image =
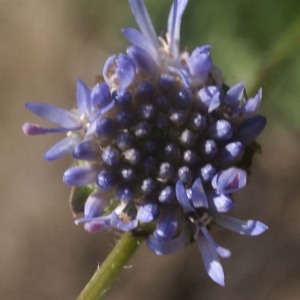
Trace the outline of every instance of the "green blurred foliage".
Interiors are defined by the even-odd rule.
[[[183,18],[182,26],[181,47],[187,47],[191,51],[196,45],[208,44],[212,45],[212,56],[215,64],[221,69],[228,84],[233,84],[239,81],[244,81],[247,89],[254,93],[253,87],[263,86],[263,109],[269,119],[269,123],[279,122],[285,124],[298,131],[300,130],[300,92],[299,88],[300,78],[300,59],[298,54],[300,50],[300,23],[296,29],[297,33],[294,40],[284,41],[285,37],[289,35],[289,30],[300,16],[300,0],[200,0],[190,0]],[[136,26],[126,0],[76,0],[71,2],[74,17],[78,19],[78,29],[85,32],[87,39],[98,37],[103,47],[115,52],[123,51],[127,43],[120,33],[120,28],[128,26]],[[145,0],[158,34],[165,33],[169,9],[172,1]],[[265,67],[273,60],[274,50],[282,40],[289,44],[282,58],[280,59],[266,72]]]

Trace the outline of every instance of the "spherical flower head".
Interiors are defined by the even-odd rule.
[[[261,88],[253,98],[248,98],[243,82],[230,87],[226,85],[221,74],[213,64],[210,45],[202,45],[190,52],[180,50],[180,24],[188,0],[174,0],[169,15],[166,35],[158,38],[143,0],[129,0],[129,4],[140,30],[129,28],[121,30],[131,44],[124,53],[114,54],[107,59],[102,71],[103,81],[97,83],[91,90],[80,80],[77,84],[77,107],[70,111],[44,104],[29,103],[25,106],[32,112],[60,126],[59,128],[46,128],[33,124],[25,124],[22,129],[27,135],[63,132],[67,133],[67,137],[50,149],[45,155],[46,159],[55,159],[66,153],[72,153],[75,164],[64,173],[63,180],[66,184],[90,191],[88,196],[72,197],[71,204],[74,214],[79,215],[75,224],[83,224],[87,231],[94,232],[110,229],[137,232],[144,235],[149,249],[158,255],[173,253],[193,241],[197,244],[208,274],[217,284],[224,285],[224,274],[220,259],[230,257],[230,251],[218,245],[212,237],[213,228],[220,227],[242,234],[253,236],[263,233],[267,228],[263,223],[253,220],[242,221],[225,215],[234,208],[233,194],[246,186],[252,158],[258,147],[255,139],[263,130],[266,124],[266,117],[257,114],[262,96]]]

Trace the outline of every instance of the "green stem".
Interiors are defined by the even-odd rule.
[[[130,233],[124,233],[113,249],[105,260],[102,264],[96,271],[79,296],[76,300],[94,300],[101,299],[110,288],[114,281],[117,277],[143,240],[143,238],[134,236]]]
[[[256,76],[254,84],[249,89],[250,95],[255,94],[259,87],[267,85],[268,80],[269,80],[277,69],[294,54],[296,54],[295,51],[300,45],[300,17],[297,17],[287,29],[283,33],[269,52],[267,56],[262,63],[262,67]]]

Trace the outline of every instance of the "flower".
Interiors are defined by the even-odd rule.
[[[180,247],[184,246],[191,231],[193,234],[193,238],[196,242],[202,256],[203,262],[209,276],[218,284],[224,285],[224,274],[223,269],[220,263],[219,257],[226,258],[231,255],[229,250],[219,246],[212,238],[208,229],[213,223],[225,228],[241,234],[255,236],[264,232],[268,227],[259,221],[251,220],[243,221],[224,215],[218,211],[223,209],[224,204],[219,207],[211,203],[212,199],[207,198],[201,179],[197,178],[194,182],[188,194],[180,180],[176,184],[176,197],[182,208],[184,213],[184,220],[186,224],[182,227],[186,229],[182,233],[180,239],[174,235],[164,239],[158,233],[158,226],[152,236],[147,239],[147,245],[152,251],[159,255],[177,251]],[[238,175],[239,170],[226,170],[213,178],[225,176],[226,180],[232,180],[235,176],[227,176],[234,171]],[[242,172],[242,176],[237,179],[233,189],[240,189],[240,183],[245,181],[245,174]],[[225,204],[231,206],[230,201]],[[224,181],[218,185],[224,185]]]
[[[27,135],[34,135],[54,133],[67,133],[67,137],[63,139],[52,147],[45,153],[44,158],[47,160],[54,160],[74,150],[74,147],[94,133],[96,125],[103,117],[103,115],[112,108],[113,104],[108,86],[104,83],[99,83],[94,86],[91,93],[85,83],[78,79],[77,84],[77,109],[69,111],[52,105],[30,102],[26,103],[25,106],[31,112],[51,122],[60,126],[59,128],[47,128],[43,127],[38,124],[26,123],[22,126],[23,132]]]
[[[70,111],[45,104],[27,103],[26,107],[35,114],[61,126],[60,128],[46,128],[33,124],[24,124],[23,131],[28,135],[65,132],[68,136],[45,153],[45,159],[54,159],[71,152],[76,164],[64,172],[63,181],[67,184],[92,191],[88,197],[73,197],[71,204],[75,214],[84,214],[77,217],[76,224],[83,224],[86,231],[93,232],[111,229],[143,234],[150,250],[159,255],[172,253],[193,242],[198,246],[208,275],[220,285],[224,285],[224,275],[219,257],[230,257],[230,251],[218,245],[213,239],[211,233],[218,226],[242,234],[253,236],[263,233],[268,227],[262,223],[254,220],[241,221],[226,214],[234,208],[233,194],[246,186],[247,174],[250,170],[252,157],[258,147],[255,139],[263,130],[266,124],[266,117],[257,114],[262,97],[261,88],[253,98],[248,98],[242,81],[230,87],[224,83],[221,73],[213,64],[210,54],[211,45],[200,46],[191,52],[180,50],[180,29],[181,19],[187,4],[188,0],[174,0],[169,16],[166,36],[157,37],[143,0],[129,0],[130,7],[140,29],[126,28],[121,31],[131,44],[124,53],[114,54],[109,57],[103,67],[103,81],[97,83],[91,90],[81,81],[77,81],[77,107]]]

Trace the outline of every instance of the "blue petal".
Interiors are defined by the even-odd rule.
[[[218,140],[223,141],[229,139],[232,135],[232,127],[229,121],[222,119],[221,119],[211,124],[207,132],[210,137],[215,139]]]
[[[68,153],[73,151],[74,147],[80,142],[81,138],[77,135],[72,135],[63,139],[50,148],[44,155],[44,159],[49,160],[49,161],[57,159],[63,156]]]
[[[180,34],[181,21],[183,13],[185,9],[188,2],[188,0],[175,0],[172,5],[169,15],[168,20],[168,32],[170,36],[170,52],[175,58],[177,57],[179,52]]]
[[[226,165],[231,164],[237,161],[243,156],[244,152],[244,147],[242,143],[238,141],[233,142],[229,143],[222,148],[219,153],[219,161],[222,165]]]
[[[178,201],[183,208],[185,212],[189,212],[194,210],[194,209],[191,205],[187,195],[186,191],[182,182],[181,181],[177,181],[175,190],[176,192],[176,196]]]
[[[240,102],[244,92],[244,83],[241,82],[231,87],[227,92],[224,99],[224,103],[228,105],[229,106],[234,107],[238,106]]]
[[[71,131],[79,130],[81,129],[81,125],[80,127],[66,128],[49,128],[43,127],[38,124],[26,123],[24,123],[22,127],[23,133],[30,136],[31,135],[36,135],[56,133],[61,133]]]
[[[103,218],[105,217],[97,219],[84,223],[84,228],[86,231],[91,233],[105,230],[109,228],[111,228],[110,222],[110,218]]]
[[[219,214],[213,214],[213,217],[216,223],[221,226],[225,228],[238,233],[242,235],[246,235],[255,236],[259,235],[266,231],[269,228],[265,224],[259,221],[255,220],[247,220],[245,221],[237,219],[232,217]]]
[[[107,199],[103,197],[103,193],[101,191],[97,190],[98,191],[93,192],[87,199],[84,206],[84,213],[85,217],[93,218],[94,217],[98,217],[103,211],[108,202]]]
[[[129,56],[123,54],[119,54],[116,63],[117,67],[116,70],[120,86],[123,88],[127,88],[132,82],[135,78],[135,65],[134,63]]]
[[[187,63],[190,72],[192,76],[195,76],[196,80],[200,82],[201,83],[205,82],[210,71],[212,67],[212,61],[209,52],[212,46],[206,45],[197,48],[193,51]]]
[[[83,166],[77,166],[69,168],[65,173],[64,172],[63,179],[64,183],[73,186],[84,186],[88,184],[95,183],[98,176],[99,170],[98,166],[90,165],[85,165]]]
[[[212,237],[208,231],[205,227],[202,227],[201,230],[204,235],[211,245],[214,246],[215,249],[220,257],[225,258],[227,258],[231,256],[231,251],[228,249],[220,246],[214,241]]]
[[[82,80],[78,79],[77,82],[77,105],[80,115],[84,115],[86,116],[90,115],[91,111],[91,97],[89,89],[85,83]]]
[[[95,160],[101,158],[101,154],[99,146],[93,141],[91,140],[92,141],[87,140],[82,142],[75,147],[73,153],[73,157],[80,160]]]
[[[192,187],[192,202],[194,207],[197,208],[203,207],[204,208],[208,208],[208,204],[206,194],[200,178],[199,178],[195,180]]]
[[[216,93],[212,98],[208,108],[208,111],[209,113],[213,111],[219,107],[221,103],[220,100],[220,94],[218,93]]]
[[[137,219],[142,222],[147,223],[151,222],[157,218],[159,213],[159,210],[157,205],[152,203],[149,203],[139,207],[137,215]]]
[[[29,102],[31,103],[25,103],[25,107],[30,111],[35,114],[49,121],[59,125],[66,128],[71,128],[78,127],[80,124],[80,120],[78,116],[74,114],[67,110],[60,108],[59,107],[47,104],[35,103]]]
[[[156,59],[157,55],[157,53],[155,49],[148,39],[140,32],[136,29],[132,28],[124,28],[122,31],[124,35],[133,45],[138,47],[144,50],[149,53],[149,55]]]
[[[234,203],[231,197],[227,195],[223,194],[219,194],[212,192],[208,194],[209,203],[209,207],[212,209],[216,210],[218,212],[223,213],[228,212],[234,207]]]
[[[117,83],[116,80],[117,80],[116,73],[116,57],[118,57],[114,54],[115,55],[111,55],[106,61],[103,68],[103,76],[106,82],[109,86],[115,85]]]
[[[106,107],[111,101],[111,95],[110,90],[107,84],[105,83],[97,83],[92,89],[91,94],[92,108],[93,112],[97,111]]]
[[[148,73],[153,74],[156,72],[157,67],[153,57],[150,56],[149,53],[144,50],[143,49],[136,46],[132,46],[128,48],[127,48],[126,52],[130,58],[134,61],[138,68],[143,71]]]
[[[129,4],[131,8],[132,12],[141,31],[144,35],[151,43],[155,49],[159,49],[159,45],[157,37],[152,23],[150,17],[146,8],[143,0],[129,0]]]
[[[177,71],[179,74],[180,75],[185,87],[188,88],[190,88],[191,85],[188,71],[187,69],[179,66],[177,67]]]
[[[262,96],[262,89],[260,88],[256,95],[252,98],[250,98],[248,99],[243,107],[243,109],[244,115],[249,116],[250,116],[256,112],[259,108],[261,102]]]
[[[207,272],[213,281],[222,286],[226,285],[225,284],[224,279],[224,274],[222,266],[216,249],[209,241],[201,231],[198,237],[197,244],[197,245],[201,254],[204,265]]]
[[[84,226],[85,230],[89,232],[95,232],[104,230],[111,227],[110,222],[111,218],[111,214],[110,214],[95,218],[85,217],[75,220],[75,224],[78,225],[81,223],[85,223]]]
[[[138,223],[138,221],[139,220],[135,219],[128,221],[124,222],[118,215],[116,212],[114,212],[112,213],[111,222],[111,226],[112,226],[117,229],[124,231],[129,231],[137,227]]]
[[[238,190],[239,190],[245,186],[247,181],[247,176],[245,171],[241,169],[233,167],[230,168],[220,172],[214,176],[211,183],[212,183],[213,188],[215,188],[217,193],[222,194],[230,194]]]
[[[220,103],[220,91],[219,87],[215,86],[208,86],[199,90],[198,95],[199,99],[198,100],[199,105],[204,108],[208,110],[209,113],[219,107]]]
[[[164,255],[173,253],[184,247],[187,239],[186,235],[184,231],[182,231],[182,233],[178,236],[172,239],[166,240],[162,240],[153,236],[151,236],[146,239],[146,243],[149,249],[157,255]]]
[[[235,138],[243,142],[245,144],[243,145],[248,145],[252,143],[258,135],[262,132],[266,125],[267,121],[265,117],[260,115],[256,115],[244,121],[239,127],[235,136]]]
[[[155,231],[155,235],[161,239],[168,240],[172,238],[176,235],[179,223],[178,221],[178,217],[174,211],[170,210],[166,211],[163,211],[160,215],[159,219],[157,223]]]

